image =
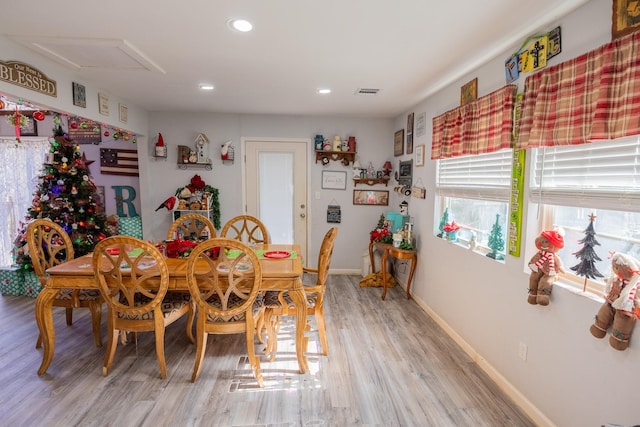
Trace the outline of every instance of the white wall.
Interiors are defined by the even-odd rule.
[[[335,135],[356,137],[358,158],[364,167],[370,160],[377,169],[381,169],[385,160],[393,160],[393,120],[357,118],[260,115],[161,113],[150,113],[150,145],[145,153],[140,152],[140,161],[145,172],[141,179],[141,186],[148,197],[143,207],[145,238],[160,239],[164,237],[172,219],[166,210],[154,211],[166,198],[174,194],[176,188],[187,185],[196,172],[209,184],[220,190],[221,224],[233,217],[243,213],[240,138],[245,137],[286,138],[309,138],[312,142],[315,134],[319,133],[331,138]],[[308,244],[310,265],[315,266],[320,243],[327,230],[334,225],[340,227],[332,260],[332,269],[360,271],[363,252],[368,249],[369,233],[376,225],[380,214],[389,210],[399,211],[397,204],[390,203],[389,207],[371,206],[356,206],[352,205],[353,185],[351,169],[333,161],[325,167],[315,161],[315,154],[310,143],[308,157],[310,166],[309,209],[310,238]],[[210,141],[209,156],[214,164],[211,172],[201,168],[181,170],[177,167],[177,145],[194,146],[194,141],[198,133],[205,133]],[[347,190],[321,190],[321,170],[348,171]],[[164,142],[168,147],[168,157],[166,161],[153,159],[152,154],[153,144],[158,132],[162,133]],[[223,164],[220,158],[220,144],[232,139],[235,152],[235,162]],[[326,223],[326,211],[329,204],[341,205],[342,219],[340,224]],[[379,185],[374,188],[392,191],[394,185],[390,182],[388,187]],[[320,200],[315,199],[315,192],[320,192]]]
[[[478,95],[482,96],[504,86],[504,61],[519,47],[518,43],[483,66],[435,94],[396,119],[396,128],[404,127],[407,112],[427,113],[427,134],[414,140],[414,145],[426,144],[426,167],[414,169],[414,175],[426,184],[428,198],[422,202],[412,197],[410,210],[415,219],[417,237],[420,243],[418,265],[412,289],[416,300],[442,322],[490,374],[508,388],[513,396],[524,404],[541,425],[552,423],[559,426],[597,426],[608,423],[631,425],[640,423],[640,413],[637,389],[639,384],[640,332],[636,329],[627,352],[619,352],[609,346],[607,339],[597,341],[588,330],[601,303],[576,295],[556,285],[549,307],[533,306],[527,303],[528,275],[525,271],[525,255],[518,258],[507,256],[504,265],[437,238],[433,235],[436,162],[429,160],[433,117],[458,106],[461,85],[478,76]],[[593,0],[569,16],[539,29],[546,32],[560,23],[562,32],[562,53],[552,60],[551,64],[565,61],[610,41],[611,19],[611,1]],[[520,342],[528,344],[528,357],[525,363],[517,356]],[[523,230],[523,249],[532,244],[535,234]],[[535,212],[525,212],[525,221],[534,222]],[[527,75],[519,77],[518,83],[521,88]]]

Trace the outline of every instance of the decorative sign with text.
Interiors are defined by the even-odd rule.
[[[328,205],[327,212],[327,222],[330,223],[340,223],[341,221],[341,209],[340,205]]]
[[[57,86],[56,81],[50,79],[43,73],[37,69],[27,64],[16,61],[12,61],[4,62],[0,61],[0,81],[4,81],[21,87],[48,95],[53,97],[57,97]]]

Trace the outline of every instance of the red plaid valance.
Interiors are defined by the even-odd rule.
[[[517,87],[513,85],[508,85],[483,97],[433,118],[433,127],[431,159],[440,159],[465,155],[487,153],[511,147],[513,124],[513,109]]]
[[[640,134],[640,31],[616,40],[578,57],[541,71],[527,78],[523,95],[521,116],[516,147],[523,149],[542,146],[582,144],[593,140],[610,139]]]

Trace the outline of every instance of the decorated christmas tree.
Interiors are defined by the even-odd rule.
[[[16,263],[24,270],[32,270],[32,263],[27,251],[26,240],[26,226],[31,219],[48,218],[61,226],[69,235],[72,240],[76,257],[90,253],[98,242],[108,237],[109,233],[105,226],[106,217],[96,195],[96,187],[93,182],[79,146],[69,139],[57,122],[55,128],[50,150],[45,160],[32,203],[24,222],[21,222],[18,236],[15,242],[15,253]]]
[[[595,246],[600,244],[595,238],[596,233],[593,224],[596,217],[593,213],[589,215],[589,224],[584,231],[585,237],[577,242],[584,245],[581,249],[572,254],[581,261],[570,269],[576,273],[576,275],[585,277],[584,282],[583,291],[586,290],[587,281],[589,278],[594,279],[598,277],[604,277],[603,274],[598,271],[594,263],[601,260],[595,252],[594,247]]]
[[[488,241],[488,246],[492,251],[485,256],[498,260],[504,259],[504,254],[500,253],[504,250],[504,245],[505,243],[502,234],[502,228],[500,224],[499,219],[500,215],[496,213],[496,220],[492,228]]]

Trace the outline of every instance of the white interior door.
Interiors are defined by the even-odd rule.
[[[270,234],[272,243],[299,244],[303,259],[307,259],[307,149],[309,140],[243,138],[242,143],[244,155],[244,188],[246,213],[259,218],[266,226]]]

